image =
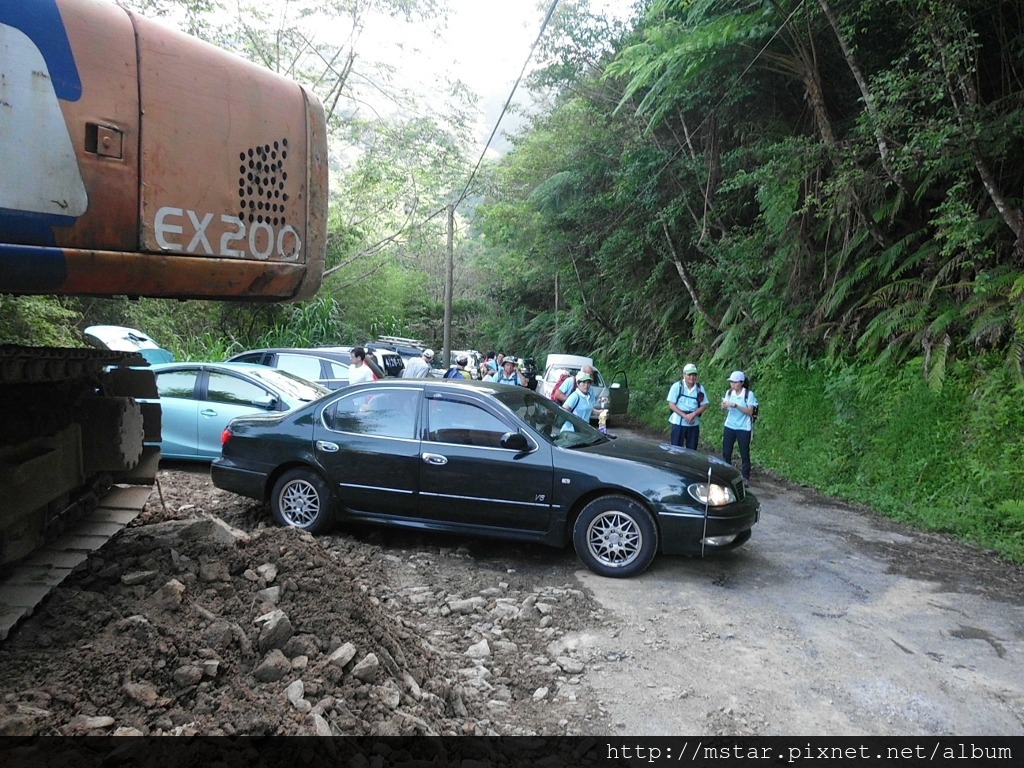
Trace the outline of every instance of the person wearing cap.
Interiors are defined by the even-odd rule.
[[[522,386],[527,386],[527,382],[525,378],[517,368],[518,360],[513,356],[503,356],[499,353],[501,360],[500,366],[493,381],[499,383]]]
[[[433,350],[428,348],[423,351],[421,357],[409,360],[402,374],[402,378],[428,378],[430,375],[431,364],[434,356]]]
[[[444,378],[449,379],[471,379],[471,373],[465,369],[468,363],[468,356],[464,354],[460,354],[456,359],[456,365],[450,368],[446,373]]]
[[[596,404],[596,394],[591,391],[592,378],[589,374],[581,370],[575,378],[576,387],[561,406],[587,422],[588,422]],[[566,422],[563,426],[564,431],[574,431],[571,422]]]
[[[744,485],[749,485],[751,471],[750,448],[753,426],[753,414],[758,402],[753,392],[749,390],[746,376],[743,371],[735,370],[729,376],[729,389],[723,397],[721,406],[726,415],[723,431],[723,459],[731,464],[734,445],[738,442],[741,456],[741,469]]]
[[[551,394],[551,398],[557,403],[561,405],[576,388],[576,377],[571,375],[567,375],[560,385]],[[584,365],[578,373],[584,373],[590,376],[592,381],[597,371],[590,365]]]
[[[671,444],[693,450],[698,449],[700,420],[700,415],[710,406],[706,392],[698,380],[698,370],[696,364],[688,363],[684,366],[682,378],[674,383],[668,392],[667,399],[670,412],[669,421],[671,425]]]

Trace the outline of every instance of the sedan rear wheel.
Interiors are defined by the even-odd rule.
[[[280,525],[299,528],[314,534],[327,530],[332,525],[332,500],[329,486],[319,474],[306,469],[293,469],[282,475],[275,484],[271,498],[271,508],[274,518]]]
[[[623,578],[641,573],[649,566],[658,548],[658,533],[651,514],[637,502],[624,496],[604,496],[589,502],[575,522],[573,533],[574,548],[581,561],[591,570],[600,575]]]

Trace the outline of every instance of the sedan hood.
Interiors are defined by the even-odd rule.
[[[585,452],[620,459],[637,461],[690,475],[706,477],[709,465],[714,466],[714,475],[719,475],[730,467],[724,460],[704,453],[653,441],[630,438],[620,438],[580,449]]]

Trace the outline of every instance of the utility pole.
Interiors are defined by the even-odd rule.
[[[444,308],[443,337],[442,359],[445,371],[449,368],[451,363],[451,338],[453,283],[453,264],[454,220],[455,204],[449,204],[447,208],[447,249],[445,279]]]
[[[556,272],[555,277],[554,308],[554,324],[555,338],[558,339],[559,313],[559,298],[560,290],[559,273]]]

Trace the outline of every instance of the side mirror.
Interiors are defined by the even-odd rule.
[[[507,432],[500,438],[500,446],[505,449],[513,450],[517,452],[522,452],[528,450],[529,444],[525,436],[518,432]]]
[[[612,389],[617,389],[621,388],[621,383],[617,382],[615,382],[610,385],[611,390]]]
[[[266,397],[253,401],[253,406],[267,410],[274,410],[278,405],[278,398],[274,397]]]

